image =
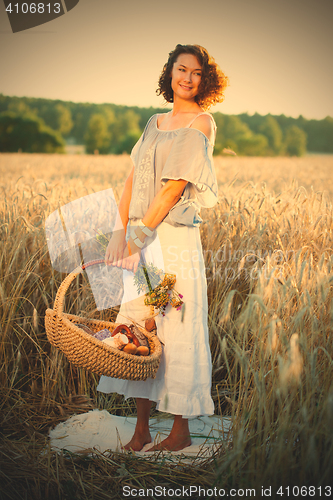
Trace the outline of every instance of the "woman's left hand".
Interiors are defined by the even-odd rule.
[[[141,254],[141,250],[134,242],[131,236],[129,239],[126,247],[123,254],[122,264],[121,267],[128,270],[133,272],[136,273],[140,260]]]

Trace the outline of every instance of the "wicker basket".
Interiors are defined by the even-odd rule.
[[[125,353],[102,342],[75,325],[75,323],[84,324],[95,332],[106,328],[112,332],[118,324],[110,322],[90,319],[69,314],[63,312],[63,306],[65,294],[72,281],[86,268],[92,265],[103,263],[103,260],[97,260],[78,267],[66,277],[60,286],[55,299],[54,309],[46,309],[45,324],[47,337],[51,344],[61,350],[75,366],[83,367],[97,374],[129,380],[145,380],[149,377],[155,378],[161,357],[162,349],[155,330],[149,333],[146,329],[139,327],[149,342],[150,356],[138,356]]]

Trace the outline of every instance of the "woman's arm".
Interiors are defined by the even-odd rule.
[[[128,177],[127,177],[121,198],[119,203],[118,210],[118,214],[121,220],[119,222],[119,217],[117,217],[115,228],[116,230],[119,225],[119,229],[126,229],[128,223],[129,217],[129,208],[131,200],[132,193],[132,189],[134,170],[134,166],[133,166]]]
[[[126,237],[126,230],[129,218],[129,208],[131,200],[134,169],[134,165],[130,173],[125,182],[125,184],[118,207],[117,216],[113,230],[113,234],[106,250],[105,259],[105,264],[111,264],[116,263],[117,266],[120,267],[126,242],[125,235]]]
[[[170,210],[177,202],[181,197],[187,182],[187,181],[181,179],[179,180],[168,180],[166,183],[156,195],[142,220],[142,221],[149,229],[155,229],[160,222],[164,219]],[[131,236],[128,242],[128,247],[124,250],[122,267],[131,270],[135,273],[137,269],[140,259],[140,255],[141,249],[135,245],[132,236]],[[135,233],[142,243],[147,236],[141,230],[137,228]]]
[[[142,220],[145,225],[150,228],[155,229],[160,222],[164,219],[172,207],[178,202],[181,197],[187,183],[187,181],[181,179],[179,180],[168,180],[154,198],[151,204]]]
[[[155,229],[160,222],[164,219],[170,210],[177,202],[181,197],[181,196],[187,183],[184,179],[174,180],[169,179],[156,195],[143,218],[142,221],[148,228]],[[131,236],[127,247],[124,252],[123,257],[122,267],[136,272],[140,258],[140,248],[136,246]],[[204,133],[208,139],[212,137],[212,121],[210,117],[206,115],[199,115],[193,123],[192,127]],[[136,228],[136,235],[142,243],[146,237],[140,228]]]

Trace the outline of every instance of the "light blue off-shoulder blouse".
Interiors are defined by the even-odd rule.
[[[134,172],[131,201],[129,209],[129,220],[135,220],[143,218],[156,194],[169,179],[177,180],[182,179],[188,181],[180,200],[171,208],[164,221],[174,226],[199,226],[202,221],[200,214],[201,207],[212,207],[217,203],[218,189],[212,156],[216,132],[216,125],[212,116],[207,113],[213,121],[214,126],[212,136],[208,139],[204,133],[189,126],[173,130],[160,130],[157,126],[158,114],[153,115],[149,120],[140,138],[132,149],[131,156],[134,166]]]

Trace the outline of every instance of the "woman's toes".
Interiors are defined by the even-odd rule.
[[[186,437],[182,439],[175,439],[169,436],[161,442],[155,445],[147,450],[144,451],[149,452],[164,450],[167,451],[179,451],[191,445],[191,440],[190,436]]]
[[[130,441],[130,442],[126,444],[123,448],[124,450],[141,451],[144,446],[152,441],[150,433],[149,433],[144,436],[140,435],[138,436],[134,435]]]

